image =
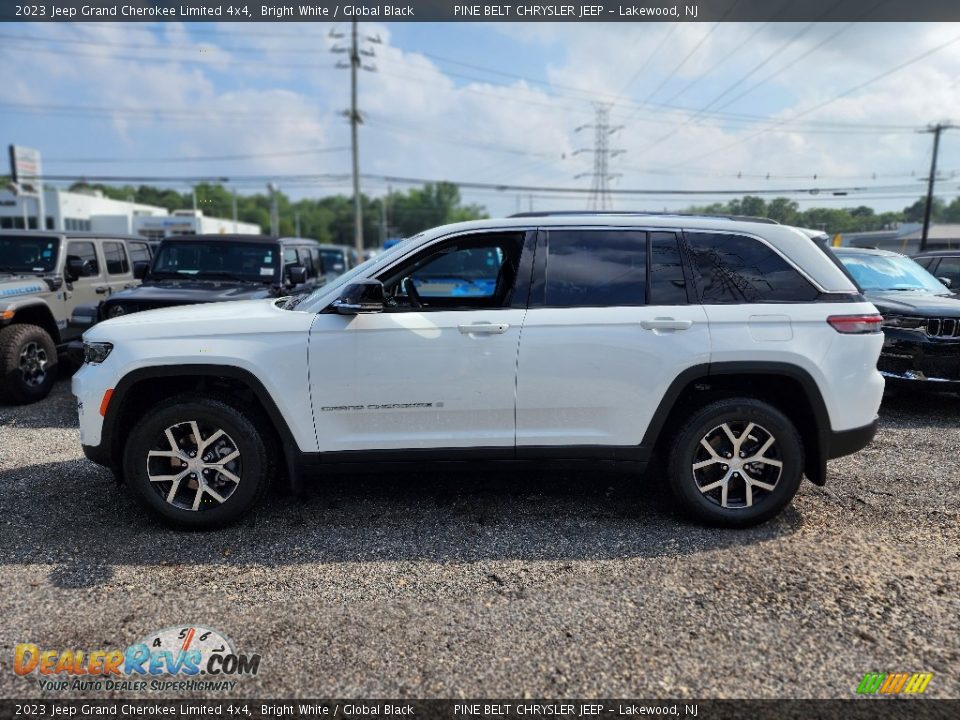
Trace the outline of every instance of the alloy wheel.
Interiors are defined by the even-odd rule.
[[[231,437],[221,428],[191,420],[167,427],[152,450],[147,452],[147,475],[156,492],[174,507],[194,511],[201,511],[220,506],[235,492],[241,480],[242,470],[240,451]]]
[[[783,461],[775,436],[763,426],[747,421],[734,421],[724,423],[712,429],[701,438],[692,466],[693,477],[699,491],[710,501],[724,508],[750,508],[774,490],[783,472]]]
[[[43,384],[46,379],[47,373],[48,358],[47,353],[39,343],[32,341],[24,345],[20,353],[18,366],[25,383],[29,386],[35,387]]]

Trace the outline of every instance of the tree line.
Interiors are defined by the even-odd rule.
[[[488,217],[483,206],[462,203],[458,186],[451,183],[439,182],[408,190],[391,192],[384,198],[372,198],[361,194],[365,247],[379,246],[385,237],[407,237],[428,228],[447,223]],[[323,242],[352,245],[354,240],[353,198],[342,195],[292,200],[282,192],[277,192],[280,235],[295,236],[299,219],[300,235]],[[212,183],[198,183],[190,193],[144,185],[116,186],[75,182],[69,189],[75,191],[100,190],[106,197],[162,207],[169,211],[193,209],[196,194],[196,206],[208,217],[233,218],[234,194],[223,185]],[[266,193],[236,195],[238,221],[258,224],[266,234],[270,231],[271,196]]]
[[[925,198],[921,198],[901,211],[876,212],[873,208],[864,205],[844,208],[812,208],[800,210],[798,202],[780,196],[769,201],[750,195],[727,202],[689,208],[689,212],[767,217],[783,224],[822,230],[832,235],[845,233],[894,229],[900,224],[922,222],[925,208]],[[934,198],[931,214],[934,223],[960,223],[960,196],[948,203],[941,198]]]

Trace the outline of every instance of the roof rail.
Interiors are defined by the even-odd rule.
[[[751,216],[672,212],[630,211],[531,211],[517,213],[507,216],[511,218],[523,218],[565,216],[644,216],[705,218],[747,222],[754,222],[766,224],[779,224],[778,221],[768,218]]]

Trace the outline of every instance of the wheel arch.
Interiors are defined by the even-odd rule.
[[[115,386],[103,424],[101,443],[107,445],[105,454],[109,459],[111,468],[118,478],[122,477],[122,456],[126,438],[135,421],[159,400],[180,392],[202,392],[207,389],[227,390],[238,403],[264,415],[282,450],[288,485],[296,493],[302,488],[300,454],[298,446],[286,420],[262,382],[249,370],[233,366],[196,364],[179,366],[160,366],[137,369],[123,376]]]
[[[770,362],[735,361],[696,365],[682,371],[669,386],[652,418],[640,444],[659,455],[663,454],[672,434],[684,419],[697,407],[713,399],[740,395],[768,402],[786,415],[796,426],[803,442],[805,457],[804,472],[813,483],[822,486],[825,482],[831,428],[828,411],[817,383],[805,369],[788,363]]]
[[[20,324],[31,324],[40,327],[50,335],[55,345],[60,345],[62,341],[60,332],[53,313],[48,305],[42,301],[33,301],[20,304],[15,304],[9,309],[13,311],[13,317],[3,327]]]

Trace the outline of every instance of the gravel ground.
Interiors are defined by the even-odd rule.
[[[278,496],[239,526],[215,533],[172,532],[147,517],[105,471],[82,458],[69,384],[60,381],[49,399],[29,407],[0,407],[0,624],[0,697],[42,696],[34,683],[11,673],[13,645],[32,641],[46,648],[122,648],[158,628],[196,623],[222,630],[240,651],[263,655],[260,675],[242,680],[233,697],[850,697],[864,672],[933,671],[927,696],[960,698],[960,399],[950,395],[895,396],[885,400],[879,437],[865,452],[833,462],[825,489],[805,482],[791,509],[763,527],[738,532],[702,528],[678,516],[659,484],[591,467],[561,473],[541,468],[524,471],[411,470],[402,474],[334,478],[312,487],[304,500]]]

